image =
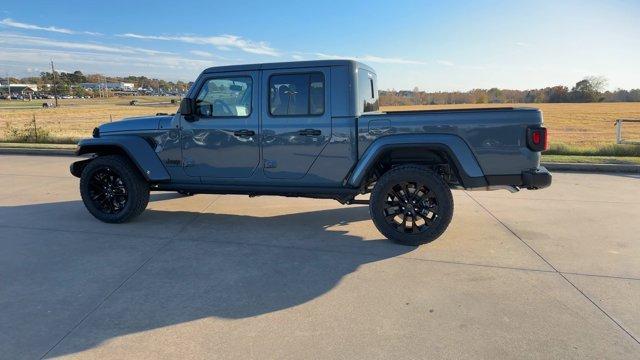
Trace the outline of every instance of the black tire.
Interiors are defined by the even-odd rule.
[[[373,188],[370,199],[370,211],[373,222],[379,231],[387,238],[397,243],[412,246],[428,243],[436,239],[446,230],[453,216],[454,203],[450,188],[442,178],[429,169],[414,165],[404,165],[393,169],[387,172],[380,177]]]
[[[118,155],[107,155],[98,157],[87,164],[82,172],[80,180],[80,188],[81,196],[85,206],[92,215],[103,222],[112,223],[121,223],[126,222],[141,214],[148,204],[150,194],[149,185],[137,169],[126,157]]]

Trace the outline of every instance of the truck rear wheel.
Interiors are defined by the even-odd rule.
[[[385,173],[377,182],[372,191],[370,199],[370,211],[373,222],[377,228],[384,236],[393,241],[401,244],[415,246],[433,241],[441,235],[447,228],[452,218],[454,205],[451,190],[442,178],[428,169],[413,165],[407,165],[395,168]]]
[[[89,212],[99,220],[109,223],[120,223],[125,222],[139,215],[146,207],[149,201],[149,185],[132,163],[125,157],[118,155],[100,156],[86,165],[82,172],[80,182],[80,190],[82,199]]]

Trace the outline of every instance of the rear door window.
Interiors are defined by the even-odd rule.
[[[324,113],[325,103],[324,75],[321,73],[306,73],[304,74],[298,74],[274,75],[270,77],[269,84],[270,93],[269,96],[269,108],[271,116],[290,116],[321,115]]]

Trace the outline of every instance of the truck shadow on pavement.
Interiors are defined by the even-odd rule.
[[[158,223],[170,224],[189,215],[194,221],[171,238],[156,243],[158,251],[132,275],[132,263],[120,270],[108,266],[92,267],[90,259],[74,259],[75,241],[61,242],[55,246],[68,246],[67,261],[75,266],[81,261],[87,264],[85,270],[69,278],[69,271],[63,271],[64,282],[54,282],[49,286],[69,286],[68,305],[59,310],[69,316],[77,310],[77,293],[87,281],[99,282],[117,270],[123,282],[117,289],[102,289],[100,293],[111,294],[59,344],[46,356],[56,356],[75,353],[90,349],[108,340],[127,335],[208,318],[244,319],[289,309],[286,319],[304,318],[296,307],[321,297],[335,287],[346,276],[352,274],[361,266],[402,255],[414,249],[392,243],[373,231],[374,239],[366,240],[350,233],[350,226],[361,221],[370,222],[359,226],[372,226],[367,207],[344,207],[262,217],[250,214],[194,213],[149,209],[131,224],[112,225],[100,223],[89,215],[80,201],[20,206],[19,213],[64,214],[70,227],[75,220],[83,223],[95,221],[95,231],[105,232],[123,226],[133,231],[131,237],[114,241],[109,251],[121,252],[137,239],[134,234]],[[215,332],[225,331],[224,323],[212,321],[199,328],[211,332],[212,341],[225,336]],[[328,311],[341,304],[332,304],[329,298],[323,305],[302,311]],[[20,306],[32,307],[35,314],[41,306],[40,297],[36,297]],[[92,309],[106,298],[95,296],[90,304],[82,304],[81,308]],[[174,199],[172,195],[158,194],[152,200],[161,201]],[[95,258],[111,256],[97,251],[104,251],[104,246],[96,246]],[[22,278],[28,281],[29,274],[21,274]],[[40,252],[33,256],[46,256],[46,252]],[[46,287],[37,291],[47,292]],[[65,302],[64,296],[57,301]],[[86,256],[86,252],[75,256]]]

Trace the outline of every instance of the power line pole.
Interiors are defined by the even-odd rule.
[[[106,76],[103,75],[104,85],[105,91],[105,95],[107,99],[109,96],[107,78],[106,80]]]
[[[6,73],[7,80],[8,92],[9,97],[9,101],[11,101],[11,91],[10,87],[11,87],[10,81],[8,73]]]
[[[53,60],[51,60],[51,65],[53,80],[53,86],[55,103],[56,109],[58,106],[58,99],[56,81],[56,77],[55,73]]]

